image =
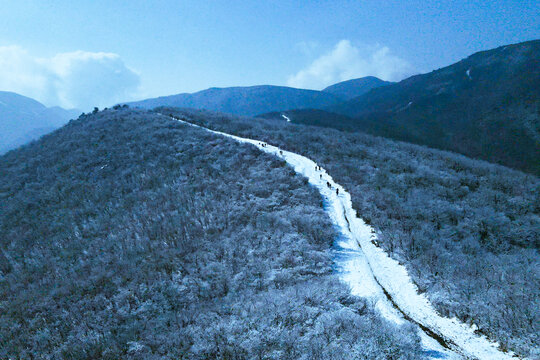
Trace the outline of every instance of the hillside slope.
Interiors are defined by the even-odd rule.
[[[392,84],[393,82],[384,81],[376,77],[370,76],[361,78],[353,79],[334,84],[322,90],[322,92],[327,92],[347,100],[360,96],[368,92],[372,89],[383,86]]]
[[[65,124],[68,120],[77,116],[79,112],[76,110],[66,110],[59,107],[54,107],[48,108],[37,101],[33,99],[11,92],[0,91],[0,135],[0,154],[28,142]]]
[[[256,118],[272,120],[280,122],[287,121],[297,124],[309,125],[332,128],[345,131],[353,132],[358,131],[358,124],[357,120],[348,116],[318,109],[302,109],[300,110],[292,110],[276,112],[272,112],[258,115]]]
[[[479,332],[500,343],[503,349],[509,349],[520,355],[536,359],[539,355],[540,313],[537,309],[540,296],[540,275],[537,270],[540,257],[540,180],[535,176],[452,153],[367,135],[264,119],[241,118],[199,111],[160,109],[164,113],[173,113],[210,128],[248,138],[256,138],[284,149],[309,157],[328,170],[329,174],[351,194],[354,208],[366,223],[376,228],[380,246],[393,258],[406,266],[409,274],[443,317],[456,317],[468,324],[477,326]]]
[[[357,129],[378,135],[454,151],[473,157],[487,160],[540,175],[540,39],[476,53],[453,65],[425,74],[414,76],[397,83],[375,89],[361,96],[339,105],[330,107],[326,110],[357,118]]]
[[[412,328],[394,326],[378,317],[371,304],[353,296],[332,274],[330,247],[336,236],[316,191],[283,163],[254,149],[148,112],[119,109],[83,116],[34,143],[0,157],[0,353],[0,358],[131,359],[299,359],[356,359],[360,354],[368,358],[420,359],[419,341]]]
[[[514,354],[500,348],[499,344],[475,333],[476,328],[458,321],[440,316],[424,295],[420,293],[417,286],[413,283],[404,266],[397,261],[389,257],[387,253],[378,246],[378,239],[374,228],[359,218],[352,205],[350,194],[339,184],[335,183],[332,177],[326,170],[309,158],[254,139],[245,138],[201,127],[185,119],[178,118],[171,114],[163,114],[173,120],[206,130],[219,135],[256,146],[259,150],[271,154],[284,161],[298,173],[307,178],[310,185],[317,189],[323,199],[324,208],[340,235],[333,252],[336,270],[343,282],[349,285],[352,294],[362,297],[376,304],[376,308],[383,317],[398,324],[409,321],[414,327],[419,323],[418,330],[424,351],[434,359],[444,358],[458,360],[466,359],[490,360],[496,358],[502,360],[515,360]]]
[[[318,109],[336,104],[344,99],[329,93],[278,86],[253,86],[247,87],[212,88],[191,94],[180,94],[128,103],[130,106],[151,109],[158,106],[167,106],[213,110],[233,114],[250,116],[275,111],[292,109],[313,108]]]

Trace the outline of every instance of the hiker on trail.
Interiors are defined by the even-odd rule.
[[[280,155],[283,155],[283,151],[281,149],[280,151]]]
[[[322,179],[322,174],[320,174],[320,179]]]
[[[327,187],[330,188],[331,188],[331,184],[327,181]]]
[[[339,195],[339,188],[336,188],[336,195]]]

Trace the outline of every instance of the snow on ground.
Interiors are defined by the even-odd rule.
[[[411,100],[409,103],[408,101],[408,104],[402,107],[395,112],[400,112],[405,110],[409,108],[413,103]]]
[[[471,69],[468,69],[466,72],[466,74],[471,81],[472,79],[472,78],[470,74]]]
[[[288,122],[291,122],[290,118],[283,114],[280,115]]]
[[[426,356],[437,359],[457,359],[466,358],[486,360],[499,359],[515,359],[514,354],[501,352],[496,344],[484,337],[474,333],[474,329],[454,318],[450,319],[440,316],[424,294],[419,294],[416,286],[407,273],[406,268],[390,257],[376,245],[376,235],[374,229],[359,218],[353,208],[350,194],[340,185],[335,183],[330,175],[323,169],[317,171],[317,164],[305,157],[256,140],[248,139],[204,128],[173,117],[173,119],[233,139],[239,142],[253,144],[261,150],[284,159],[298,173],[308,178],[311,185],[316,187],[323,197],[326,211],[342,236],[337,241],[335,252],[336,266],[342,280],[350,286],[351,294],[371,299],[381,314],[388,320],[398,324],[410,321],[419,326],[418,331],[424,347]],[[443,341],[446,347],[442,346],[436,338]]]

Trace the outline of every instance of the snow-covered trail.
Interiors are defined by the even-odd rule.
[[[408,274],[406,268],[390,257],[376,244],[376,235],[374,229],[359,218],[353,208],[350,194],[340,185],[334,182],[331,176],[313,161],[305,157],[259,141],[236,136],[202,127],[174,117],[172,119],[233,139],[239,142],[252,144],[261,150],[283,159],[298,173],[308,178],[310,184],[318,189],[324,200],[325,210],[338,229],[341,235],[335,250],[335,260],[341,279],[350,286],[352,294],[371,299],[383,317],[398,324],[409,322],[416,324],[427,357],[439,359],[516,359],[515,355],[498,350],[498,344],[492,342],[483,336],[475,334],[475,329],[454,318],[450,319],[439,315],[424,294],[420,294]]]

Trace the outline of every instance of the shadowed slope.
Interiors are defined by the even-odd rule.
[[[357,130],[443,149],[451,150],[473,157],[480,158],[530,172],[540,174],[540,39],[477,53],[453,65],[425,74],[414,76],[397,83],[375,89],[349,101],[326,109],[357,119]]]

